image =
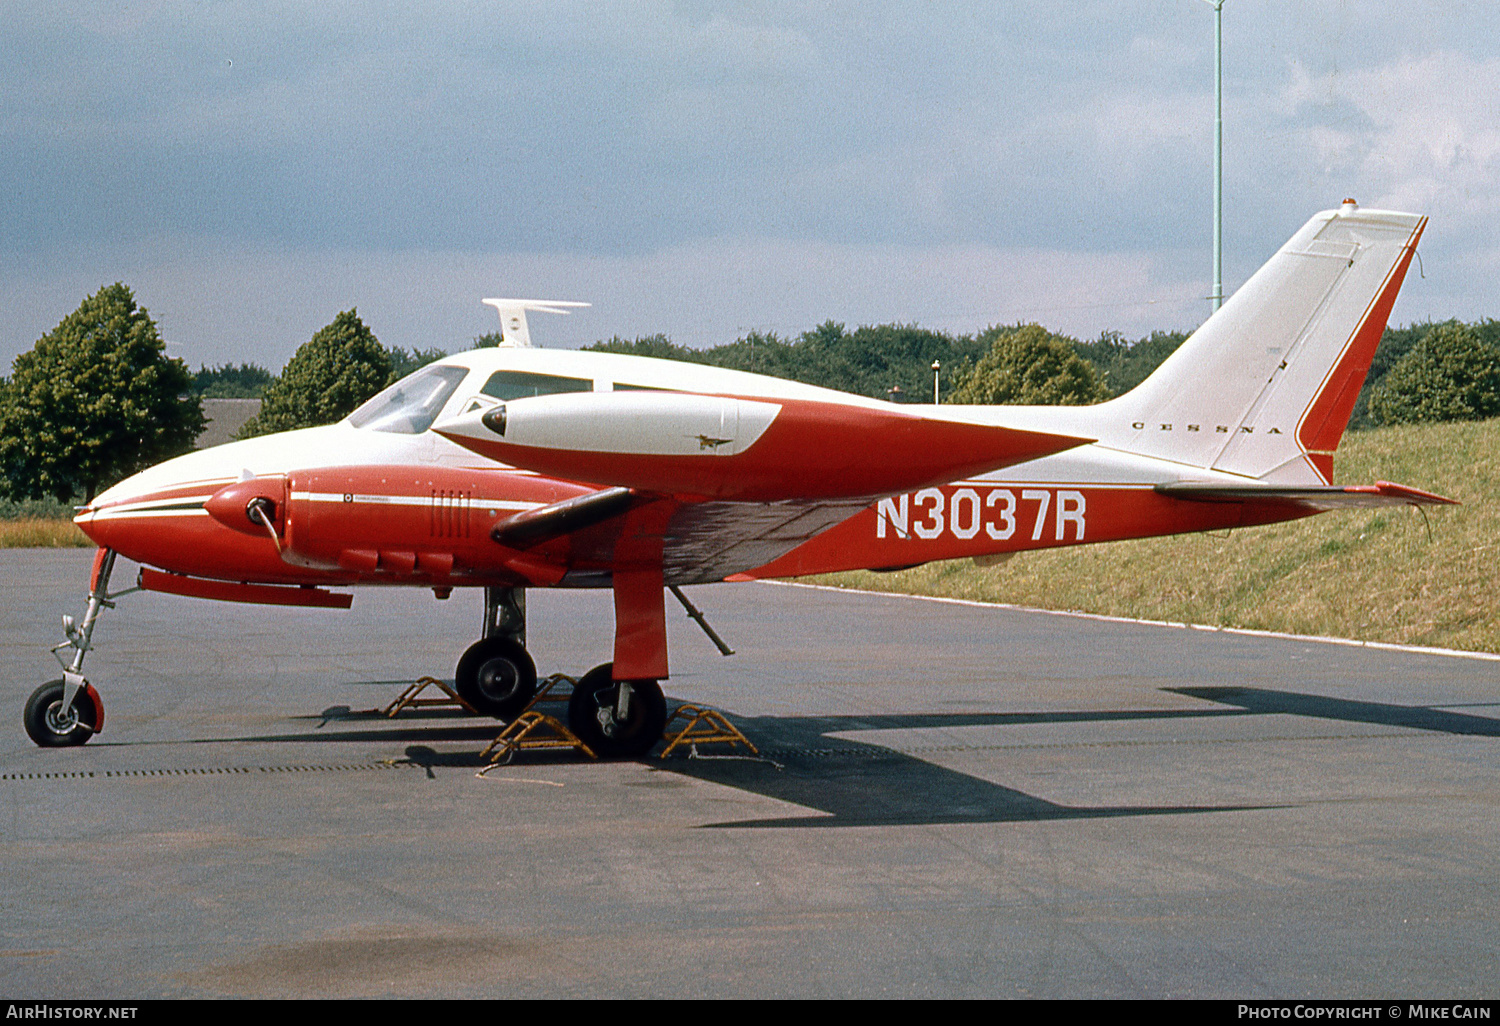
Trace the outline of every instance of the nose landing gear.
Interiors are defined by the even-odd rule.
[[[117,556],[113,550],[100,548],[94,558],[87,609],[82,623],[76,623],[70,615],[62,617],[66,640],[51,649],[63,668],[63,678],[44,683],[34,691],[25,705],[22,722],[28,735],[38,746],[61,747],[82,745],[103,728],[103,706],[98,691],[80,674],[84,657],[91,648],[92,631],[103,608],[114,608],[114,599],[139,589],[134,587],[110,595],[107,587]],[[65,659],[64,652],[73,652],[71,659]]]

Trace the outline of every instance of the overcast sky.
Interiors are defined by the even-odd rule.
[[[829,318],[854,325],[895,321],[960,332],[1027,319],[1082,337],[1195,326],[1207,314],[1211,275],[1213,9],[1202,0],[975,2],[407,2],[396,4],[178,2],[0,3],[0,368],[103,284],[124,280],[157,320],[172,352],[190,364],[253,361],[274,369],[339,311],[353,306],[388,346],[462,348],[497,323],[483,296],[584,300],[595,306],[566,318],[532,315],[533,338],[549,346],[660,332],[690,346],[721,344],[755,328],[791,336]],[[1492,3],[1451,0],[1227,0],[1225,7],[1225,281],[1232,291],[1313,213],[1343,199],[1430,214],[1420,272],[1411,275],[1392,320],[1499,316],[1500,16]]]

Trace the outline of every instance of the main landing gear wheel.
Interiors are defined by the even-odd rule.
[[[83,745],[96,732],[97,724],[93,722],[93,702],[83,689],[78,690],[70,707],[63,709],[64,680],[59,679],[43,684],[32,693],[25,706],[24,721],[26,732],[37,745],[44,747],[62,747]]]
[[[515,719],[536,693],[537,674],[534,662],[523,646],[507,636],[494,636],[479,640],[465,652],[457,665],[455,685],[458,694],[480,713],[507,721]]]
[[[644,755],[661,739],[666,725],[666,702],[660,686],[656,680],[617,681],[613,679],[613,663],[606,663],[591,670],[580,679],[572,692],[568,710],[569,726],[573,733],[599,755],[606,758],[632,758]],[[629,688],[624,718],[619,717],[621,687]]]

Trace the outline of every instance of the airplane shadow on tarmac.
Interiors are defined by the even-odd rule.
[[[645,760],[655,769],[767,796],[808,810],[813,814],[707,824],[715,828],[830,827],[1070,820],[1235,811],[1279,807],[1262,805],[1089,807],[1063,805],[929,762],[910,754],[848,736],[857,732],[986,726],[1180,720],[1279,714],[1458,734],[1500,737],[1500,719],[1425,707],[1358,701],[1252,687],[1188,687],[1163,690],[1219,704],[1219,709],[1026,713],[932,713],[871,716],[735,717],[735,724],[761,748],[762,758],[677,758]],[[428,746],[435,742],[489,742],[498,729],[491,721],[454,720],[451,712],[413,710],[403,715],[404,725],[348,730],[349,721],[390,723],[384,717],[333,706],[318,716],[318,729],[305,733],[240,738],[244,741],[308,742],[407,741],[406,758],[432,776],[434,767],[481,767],[478,751],[439,752]],[[530,755],[528,761],[555,761],[559,757]]]
[[[655,769],[759,794],[805,808],[814,814],[704,825],[719,828],[868,826],[1031,821],[1239,811],[1266,806],[1155,806],[1079,807],[1063,805],[953,770],[884,746],[831,735],[870,730],[901,730],[992,725],[1178,719],[1246,715],[1242,709],[1213,710],[1032,713],[940,713],[878,716],[736,717],[736,724],[761,748],[762,758],[704,756],[645,760]],[[367,730],[319,730],[311,734],[242,740],[366,741],[374,739],[424,741],[491,740],[497,727],[417,726],[414,720],[403,728]],[[423,743],[406,747],[406,758],[432,776],[434,767],[481,767],[477,752],[439,752]],[[370,717],[336,706],[323,712],[320,725]],[[557,756],[527,756],[539,762],[555,760]]]
[[[827,735],[855,731],[987,725],[1184,719],[1281,714],[1457,734],[1500,737],[1500,719],[1432,708],[1359,701],[1251,687],[1168,688],[1164,690],[1230,707],[1195,710],[1014,714],[928,714],[873,717],[802,717],[743,719],[739,727],[785,766],[782,770],[748,761],[692,760],[667,761],[663,767],[680,774],[745,789],[821,811],[826,815],[715,824],[724,827],[808,827],[1075,819],[1250,810],[1274,806],[1077,807],[1062,805],[945,768],[902,753]]]
[[[1139,712],[914,714],[909,715],[742,718],[735,722],[755,742],[766,758],[760,760],[712,758],[669,759],[660,764],[663,770],[752,792],[823,813],[704,825],[719,828],[797,827],[802,828],[1014,822],[1165,815],[1244,810],[1260,806],[1142,806],[1088,807],[1063,805],[945,767],[904,752],[847,736],[861,730],[898,730],[1048,723],[1082,723],[1245,715],[1241,710]]]
[[[1500,737],[1500,719],[1420,706],[1407,706],[1334,698],[1268,689],[1245,687],[1188,687],[1164,689],[1171,692],[1228,705],[1249,714],[1287,714],[1346,722],[1419,729],[1450,734]]]

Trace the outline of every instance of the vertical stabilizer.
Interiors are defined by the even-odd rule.
[[[1331,483],[1333,453],[1346,426],[1427,218],[1420,215],[1358,208],[1351,199],[1339,209],[1317,214],[1138,388],[1106,405],[1121,421],[1128,417],[1131,431],[1108,441],[1132,452],[1278,483]]]

